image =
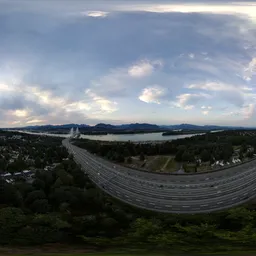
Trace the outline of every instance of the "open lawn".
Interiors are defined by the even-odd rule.
[[[167,172],[173,172],[178,170],[178,165],[174,158],[175,157],[170,157],[168,162],[166,166],[165,167],[164,171]]]
[[[154,171],[160,171],[164,166],[169,157],[167,156],[159,156],[157,157],[152,161],[148,167],[149,170]]]

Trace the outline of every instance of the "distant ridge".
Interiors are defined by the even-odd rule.
[[[78,124],[70,123],[72,124],[52,125],[41,125],[29,126],[13,128],[8,128],[15,130],[36,130],[40,131],[59,130],[64,130],[73,128],[77,127],[80,129],[87,131],[148,131],[179,130],[200,130],[204,131],[209,130],[231,130],[238,129],[243,130],[256,129],[252,127],[248,128],[239,126],[228,126],[206,125],[202,125],[204,126],[189,124],[166,125],[160,125],[145,123],[136,123],[116,125],[101,123],[92,126],[85,124]]]
[[[248,128],[237,126],[226,126],[208,125],[204,125],[202,126],[190,124],[181,124],[177,125],[163,125],[159,127],[175,130],[177,129],[186,130],[222,130],[239,129],[254,129],[252,128]]]

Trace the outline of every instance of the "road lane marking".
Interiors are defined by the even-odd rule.
[[[151,205],[155,205],[155,203],[148,203]]]
[[[216,204],[222,204],[224,202],[219,202]]]
[[[189,208],[191,206],[181,206],[184,208]]]
[[[199,206],[204,207],[208,206],[208,204],[204,204]]]
[[[141,202],[141,200],[139,199],[135,199],[136,201]]]

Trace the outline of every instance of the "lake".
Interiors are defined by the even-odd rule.
[[[197,135],[202,135],[200,134],[179,135],[162,136],[162,132],[158,132],[160,133],[154,133],[134,134],[117,134],[97,135],[81,135],[81,138],[93,140],[110,141],[133,141],[137,142],[142,141],[169,141],[182,138],[191,137]],[[26,132],[26,133],[38,135],[44,135],[62,137],[64,138],[69,136],[69,134],[60,134],[40,133]],[[24,131],[19,131],[22,132]]]

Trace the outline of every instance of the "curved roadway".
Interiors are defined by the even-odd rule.
[[[74,156],[75,161],[81,165],[83,169],[89,176],[92,181],[103,190],[112,196],[129,204],[142,208],[159,212],[178,213],[198,213],[211,212],[233,207],[246,202],[254,198],[256,194],[256,160],[231,168],[216,172],[204,173],[196,175],[166,175],[154,173],[141,172],[136,170],[114,164],[99,157],[91,154],[87,151],[71,144],[69,139],[64,139],[63,144]]]

